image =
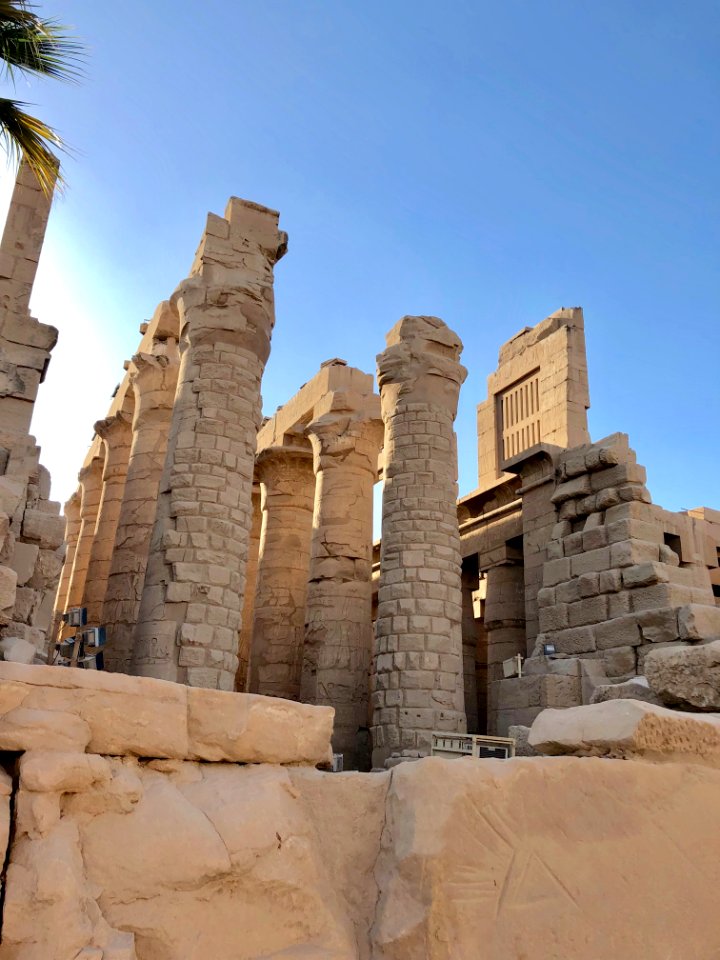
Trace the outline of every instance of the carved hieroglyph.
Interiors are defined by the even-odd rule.
[[[385,426],[383,524],[374,686],[373,765],[380,766],[391,756],[418,756],[429,752],[432,730],[464,731],[466,726],[462,664],[460,556],[457,511],[457,451],[453,426],[460,387],[467,373],[459,362],[462,342],[440,319],[432,317],[405,317],[386,335],[387,349],[378,356],[378,380]]]
[[[185,682],[190,685],[233,689],[238,663],[237,650],[252,511],[252,486],[257,432],[261,418],[260,382],[269,351],[274,317],[273,266],[286,250],[287,236],[278,230],[278,213],[245,200],[231,198],[224,219],[211,214],[189,278],[180,285],[175,295],[181,323],[181,366],[136,635],[134,669],[137,673]]]

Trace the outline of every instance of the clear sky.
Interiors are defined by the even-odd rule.
[[[204,0],[131,0],[121,5],[90,0],[42,0],[41,11],[73,25],[89,47],[87,75],[81,86],[32,82],[17,91],[74,146],[77,155],[64,165],[70,189],[55,203],[33,305],[35,316],[60,328],[60,339],[38,401],[34,425],[57,499],[67,499],[93,431],[139,340],[138,326],[187,274],[208,210],[221,213],[231,193],[277,208],[290,238],[289,253],[276,269],[277,321],[263,391],[266,413],[272,413],[331,356],[372,372],[386,332],[404,313],[438,315],[462,336],[467,376],[458,417],[461,494],[477,487],[475,412],[502,342],[565,304],[585,309],[592,406],[589,423],[595,440],[617,430],[628,432],[656,501],[672,509],[719,504],[719,447],[720,13],[716,0],[450,0]]]

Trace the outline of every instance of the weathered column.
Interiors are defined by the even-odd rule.
[[[389,759],[427,755],[433,730],[465,732],[461,623],[461,567],[457,513],[457,452],[453,427],[459,391],[467,371],[459,364],[462,342],[440,319],[432,317],[405,317],[386,335],[387,349],[378,356],[378,378],[385,429],[383,515],[373,722],[373,766],[381,766]]]
[[[235,689],[241,692],[246,691],[249,680],[249,666],[252,638],[256,587],[263,513],[262,508],[260,484],[256,483],[252,489],[252,523],[248,546],[248,557],[246,569],[246,580],[242,611],[241,629],[239,634],[238,653],[239,664],[236,676]]]
[[[81,525],[73,561],[65,606],[65,610],[82,606],[88,569],[95,532],[98,512],[102,491],[102,477],[104,461],[103,457],[94,457],[90,463],[80,471],[79,476],[81,495]]]
[[[224,219],[210,214],[190,276],[175,292],[181,327],[181,359],[180,374],[136,634],[133,672],[197,685],[233,690],[238,663],[237,650],[252,514],[252,486],[257,433],[261,420],[260,382],[269,353],[274,316],[273,266],[286,250],[287,236],[278,230],[278,213],[245,200],[230,198]]]
[[[250,662],[250,692],[298,700],[300,693],[306,603],[315,482],[310,444],[306,446],[295,445],[269,448],[258,456],[256,468],[261,483],[263,516],[254,613],[252,648]]]
[[[98,624],[102,622],[103,606],[112,556],[128,466],[131,437],[131,417],[122,411],[96,423],[94,429],[103,442],[105,453],[102,494],[98,510],[97,523],[91,551],[85,588],[83,605],[87,607],[88,624]]]
[[[378,459],[383,434],[378,397],[365,397],[364,409],[336,410],[317,419],[306,429],[313,446],[316,485],[306,611],[301,700],[335,708],[333,750],[344,755],[345,769],[361,769],[369,767],[367,725],[370,665],[372,654],[372,595],[371,580],[372,556],[373,486],[377,479]]]
[[[48,640],[54,642],[57,636],[62,614],[66,610],[73,565],[79,538],[81,526],[81,505],[82,493],[79,489],[73,493],[64,506],[64,514],[66,522],[65,539],[66,550],[55,602],[52,626],[48,634]]]
[[[159,346],[161,354],[138,354],[133,357],[129,373],[135,400],[128,468],[103,608],[103,621],[106,627],[107,643],[105,654],[105,669],[129,673],[132,661],[133,641],[139,610],[160,484],[167,448],[170,424],[180,362],[177,341],[169,339]]]

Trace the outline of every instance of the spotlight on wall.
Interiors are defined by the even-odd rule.
[[[543,656],[550,657],[556,655],[556,647],[554,643],[543,643],[542,648],[543,652]]]

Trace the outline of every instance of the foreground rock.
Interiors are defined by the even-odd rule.
[[[518,958],[590,960],[656,960],[660,957],[715,958],[720,950],[720,928],[715,919],[720,869],[720,771],[683,765],[569,758],[498,761],[425,759],[378,774],[330,774],[307,768],[111,758],[54,752],[26,753],[20,762],[13,839],[9,859],[0,960],[435,960],[514,960]],[[7,822],[9,796],[0,805]]]
[[[254,695],[191,688],[160,680],[99,672],[0,662],[0,752],[33,749],[87,752],[108,755],[156,758],[283,764],[328,764],[331,759],[332,709]]]
[[[666,704],[692,710],[707,711],[720,711],[720,639],[710,643],[688,648],[655,650],[646,656],[645,669],[650,686]]]
[[[701,717],[634,700],[615,699],[600,703],[561,710],[547,709],[538,716],[530,731],[529,744],[543,754],[645,758],[656,760],[678,760],[720,767],[720,718],[708,716]]]

